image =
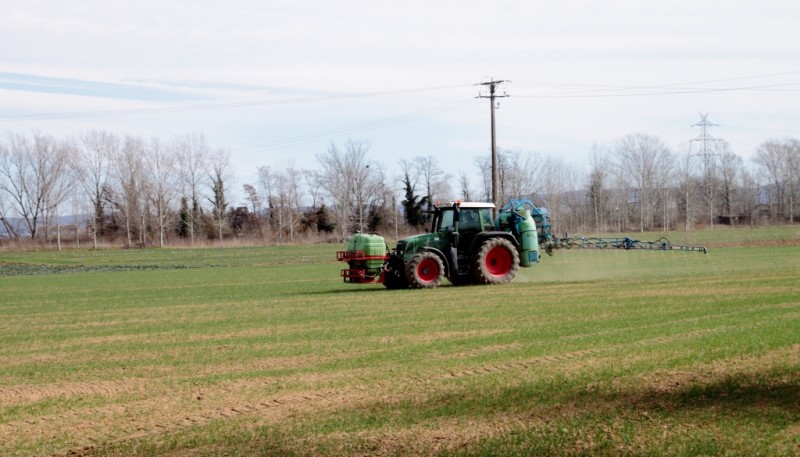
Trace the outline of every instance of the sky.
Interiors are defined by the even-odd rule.
[[[490,153],[490,107],[483,82],[501,80],[496,118],[497,144],[503,149],[558,157],[571,164],[588,164],[593,149],[607,148],[624,135],[643,133],[659,136],[674,152],[683,151],[699,133],[700,112],[715,124],[709,134],[727,141],[733,151],[747,160],[765,140],[800,136],[800,2],[771,0],[744,2],[709,0],[651,2],[627,0],[585,1],[349,0],[229,0],[223,1],[5,0],[0,8],[0,132],[29,133],[39,131],[62,139],[95,129],[162,139],[201,132],[213,146],[229,150],[239,186],[254,181],[258,166],[319,168],[317,157],[333,143],[341,145],[349,139],[370,143],[369,161],[381,163],[390,174],[399,172],[399,160],[431,155],[452,175],[477,172],[473,159]]]

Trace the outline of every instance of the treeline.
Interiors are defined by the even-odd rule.
[[[352,139],[341,145],[333,144],[316,156],[317,168],[300,170],[291,162],[258,166],[256,182],[241,185],[242,202],[231,203],[233,175],[230,154],[226,149],[210,146],[202,134],[188,134],[165,141],[94,131],[67,140],[37,133],[27,136],[9,132],[0,142],[0,242],[30,242],[61,246],[64,241],[121,244],[128,247],[242,239],[248,242],[271,243],[326,240],[339,240],[356,231],[379,232],[391,237],[418,231],[427,223],[426,212],[438,199],[489,200],[491,193],[491,162],[488,154],[473,159],[472,171],[449,172],[432,156],[409,157],[398,162],[399,175],[390,176],[380,162],[369,160],[370,144]],[[791,223],[797,218],[796,200],[800,190],[800,142],[794,139],[770,140],[759,146],[752,161],[744,161],[723,141],[712,141],[700,150],[671,151],[659,137],[637,133],[595,148],[586,164],[571,163],[552,156],[504,150],[499,153],[499,188],[502,202],[515,198],[530,198],[549,209],[556,229],[565,232],[635,231],[685,229],[697,226]]]

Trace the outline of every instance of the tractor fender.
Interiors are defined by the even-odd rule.
[[[497,237],[504,238],[510,241],[513,245],[513,246],[519,250],[520,246],[519,242],[510,232],[500,231],[487,231],[479,233],[476,237],[475,242],[475,247],[479,246],[488,239]]]

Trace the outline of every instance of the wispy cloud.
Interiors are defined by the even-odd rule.
[[[201,101],[207,98],[195,92],[162,86],[143,84],[131,84],[115,83],[43,76],[28,74],[0,72],[0,88],[15,91],[71,95],[87,97],[97,97],[124,100],[176,102]]]

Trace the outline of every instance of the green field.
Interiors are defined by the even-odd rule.
[[[334,253],[342,246],[322,245],[213,249],[175,249],[0,253],[0,455],[170,455],[683,455],[800,456],[800,233],[795,226],[776,229],[702,232],[671,236],[674,242],[701,242],[711,247],[710,253],[560,250],[507,285],[388,291],[380,286],[342,284]]]

